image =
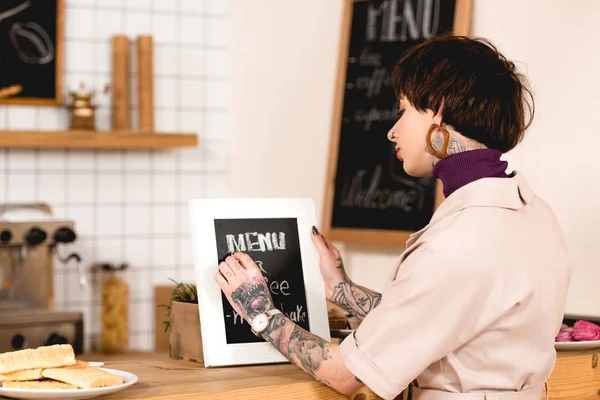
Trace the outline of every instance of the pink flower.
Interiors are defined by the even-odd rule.
[[[571,334],[574,340],[581,341],[589,341],[600,340],[600,326],[588,321],[577,320],[574,325]]]
[[[566,326],[568,325],[562,324],[559,332],[555,338],[555,342],[570,342],[574,341],[572,334],[573,328]]]

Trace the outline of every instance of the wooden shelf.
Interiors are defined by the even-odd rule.
[[[195,147],[199,144],[197,134],[189,133],[148,133],[129,131],[94,131],[74,130],[52,131],[18,131],[0,131],[0,148],[53,148],[86,149],[162,149],[188,147]]]

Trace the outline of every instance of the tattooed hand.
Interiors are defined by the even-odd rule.
[[[248,254],[237,252],[232,255],[227,257],[224,262],[219,264],[219,269],[215,276],[215,280],[236,312],[243,318],[250,323],[254,317],[258,314],[274,308],[272,299],[266,282],[259,268]]]
[[[312,239],[319,253],[320,259],[320,268],[325,284],[325,293],[328,300],[342,308],[350,314],[362,320],[373,309],[381,302],[381,294],[352,282],[346,273],[340,253],[336,247],[324,236],[320,234],[317,229],[313,227],[313,232]]]
[[[349,281],[349,279],[346,273],[340,253],[336,247],[323,235],[319,233],[316,227],[313,227],[312,235],[311,235],[313,243],[318,251],[320,260],[320,270],[325,283],[325,291],[327,299],[331,299],[334,292],[334,288],[342,282]]]

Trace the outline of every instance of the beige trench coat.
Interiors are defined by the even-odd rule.
[[[384,287],[381,303],[367,315],[359,327],[340,344],[346,366],[374,392],[385,399],[400,398],[400,393],[410,386],[413,400],[512,399],[526,400],[542,398],[545,382],[553,369],[556,357],[554,340],[562,321],[568,288],[573,269],[559,225],[550,207],[533,192],[519,171],[506,178],[484,178],[461,187],[441,204],[426,227],[412,235]]]

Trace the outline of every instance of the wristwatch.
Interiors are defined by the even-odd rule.
[[[270,323],[271,318],[275,315],[283,313],[277,309],[272,309],[265,312],[261,313],[257,315],[252,319],[251,326],[251,331],[257,336],[259,336],[266,331]]]

